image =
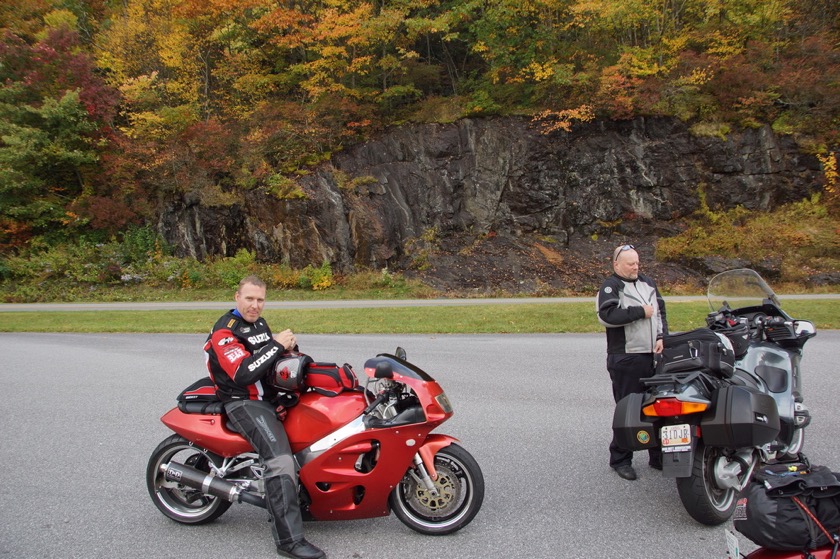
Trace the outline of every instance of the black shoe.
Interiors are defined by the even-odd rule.
[[[663,467],[662,462],[651,461],[649,464],[650,467],[656,470],[662,471]]]
[[[323,551],[306,540],[307,539],[303,539],[297,542],[294,542],[277,546],[277,551],[279,555],[293,559],[326,559],[326,555]]]
[[[620,477],[626,480],[637,480],[637,475],[633,467],[628,464],[620,465],[613,468]]]

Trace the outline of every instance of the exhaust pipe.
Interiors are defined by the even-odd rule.
[[[213,475],[208,474],[186,465],[173,462],[162,464],[160,468],[165,480],[178,483],[199,490],[203,493],[233,502],[244,502],[266,509],[265,499],[261,496],[245,491],[235,484]]]

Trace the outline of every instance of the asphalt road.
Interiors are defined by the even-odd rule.
[[[357,521],[307,523],[307,536],[335,559],[389,559],[403,557],[478,559],[558,558],[664,558],[703,559],[727,557],[723,528],[699,526],[682,509],[673,481],[648,468],[642,455],[638,460],[639,481],[622,481],[606,465],[613,403],[605,363],[603,335],[557,335],[357,336],[301,335],[301,349],[321,361],[351,362],[360,372],[365,359],[402,344],[411,360],[440,380],[455,408],[455,416],[437,430],[457,436],[482,466],[486,482],[485,505],[471,525],[451,536],[431,537],[415,533],[392,517]],[[0,334],[2,405],[0,460],[4,477],[0,494],[0,558],[179,558],[275,557],[265,511],[237,504],[215,523],[199,527],[182,526],[164,517],[152,504],[143,481],[146,462],[155,446],[170,434],[159,420],[182,388],[203,374],[202,335],[48,334]],[[806,400],[815,418],[807,434],[806,449],[813,463],[839,467],[840,441],[834,429],[840,422],[835,349],[840,346],[840,331],[825,331],[808,344],[803,364]],[[742,550],[752,549],[742,536]]]

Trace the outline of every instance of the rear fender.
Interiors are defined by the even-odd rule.
[[[434,464],[434,457],[439,450],[454,443],[459,442],[456,438],[446,435],[432,434],[424,441],[423,445],[419,448],[418,452],[429,476],[435,481],[437,478],[437,473]]]
[[[679,452],[662,452],[662,469],[663,477],[674,478],[682,478],[691,476],[692,472],[697,443],[696,430],[695,434],[692,438],[690,450]]]
[[[230,457],[249,452],[253,452],[253,448],[241,435],[228,429],[225,425],[224,416],[208,414],[185,414],[176,407],[171,410],[161,417],[161,421],[176,433],[198,446],[225,457]]]

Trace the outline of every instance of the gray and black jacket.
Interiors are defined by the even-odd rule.
[[[599,290],[596,300],[596,310],[599,322],[606,327],[608,354],[633,353],[653,353],[657,339],[668,333],[665,303],[652,279],[640,274],[636,280],[627,280],[614,273],[604,281]],[[643,305],[653,305],[656,311],[650,319],[645,319]]]

